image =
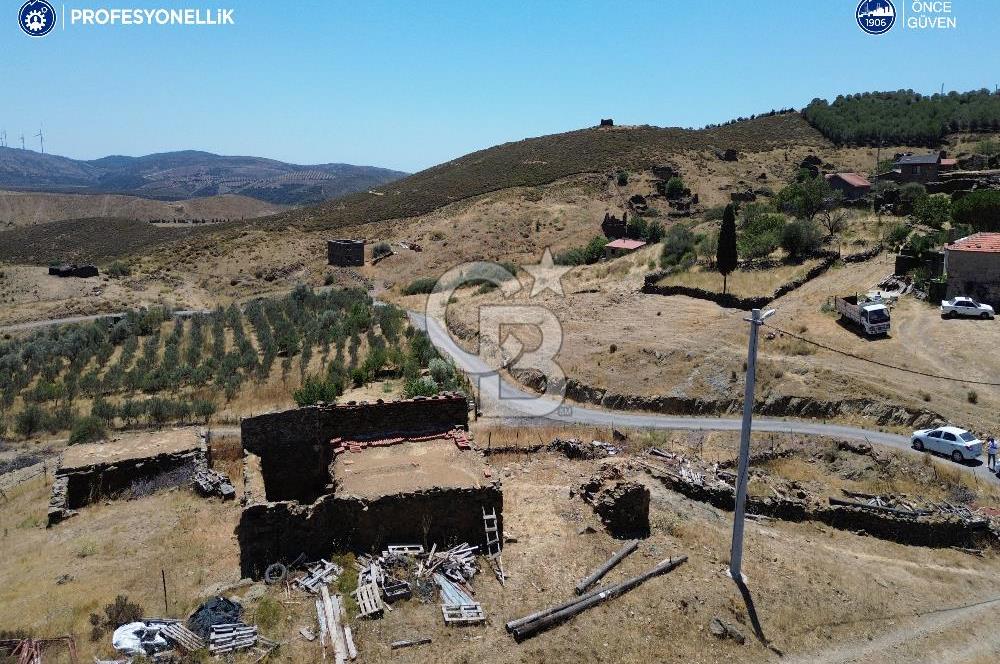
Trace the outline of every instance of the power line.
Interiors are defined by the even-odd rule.
[[[933,379],[957,382],[973,385],[1000,387],[1000,383],[994,382],[970,380],[969,379],[930,373],[898,366],[857,355],[847,351],[828,346],[810,339],[788,332],[768,323],[763,323],[763,325],[785,335],[831,352],[846,356],[860,361],[867,362],[882,367]]]

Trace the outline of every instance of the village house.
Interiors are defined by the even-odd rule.
[[[1000,233],[989,233],[981,232],[960,239],[945,246],[945,263],[944,268],[947,281],[946,297],[966,296],[994,306],[1000,306]]]
[[[958,160],[947,158],[945,150],[920,155],[910,154],[898,155],[893,164],[893,169],[890,173],[880,176],[900,183],[917,182],[924,183],[938,180],[940,173],[954,168]]]
[[[620,238],[605,245],[605,258],[608,259],[616,258],[632,252],[646,245],[646,242],[624,238]]]
[[[825,174],[825,179],[833,189],[841,192],[846,200],[856,200],[861,198],[868,194],[871,188],[871,183],[863,176],[857,173],[851,172]]]

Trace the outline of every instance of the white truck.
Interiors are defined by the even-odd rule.
[[[868,301],[861,299],[856,295],[835,298],[835,308],[842,318],[850,321],[863,330],[867,336],[887,335],[890,328],[890,311],[882,301]]]

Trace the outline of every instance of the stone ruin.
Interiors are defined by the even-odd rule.
[[[646,537],[650,532],[649,514],[650,490],[642,484],[629,480],[625,480],[620,466],[604,462],[597,473],[579,487],[578,492],[585,502],[591,505],[611,535],[617,538]]]
[[[208,472],[209,454],[204,433],[194,428],[181,428],[163,431],[138,433],[110,441],[70,446],[63,454],[55,475],[48,512],[48,525],[52,526],[73,515],[81,508],[99,500],[116,496],[143,482],[151,483],[165,474],[177,471],[192,476],[200,472]]]
[[[613,127],[614,123],[613,119],[609,118],[607,119],[601,119],[600,122],[599,126],[602,127]]]
[[[622,219],[617,218],[609,212],[606,212],[603,220],[601,226],[602,231],[605,237],[611,240],[619,239],[625,237],[627,226],[627,212],[623,213]]]
[[[99,269],[95,266],[90,264],[84,265],[70,264],[68,265],[55,265],[49,267],[48,272],[49,276],[56,276],[64,278],[69,277],[84,278],[99,277]]]
[[[259,578],[271,562],[290,562],[302,555],[311,560],[330,555],[330,551],[372,552],[394,543],[448,546],[460,542],[484,544],[483,512],[496,511],[502,533],[502,494],[499,479],[492,479],[480,453],[471,448],[468,432],[468,402],[462,394],[445,394],[434,397],[386,402],[310,406],[243,419],[241,427],[244,453],[244,507],[237,530],[243,576]]]

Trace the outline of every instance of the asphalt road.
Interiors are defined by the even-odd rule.
[[[525,426],[550,426],[554,424],[579,424],[600,426],[674,430],[736,431],[741,430],[741,418],[731,417],[680,416],[610,410],[563,403],[556,399],[543,397],[525,390],[501,376],[477,355],[468,353],[457,344],[440,322],[416,312],[409,312],[411,323],[426,331],[437,348],[452,358],[457,366],[467,373],[474,384],[479,384],[479,408],[484,417],[497,418],[501,423]],[[868,442],[896,449],[915,455],[924,454],[911,448],[910,437],[871,429],[806,420],[754,417],[752,431],[762,432],[789,433]],[[976,461],[955,466],[985,481],[998,482],[997,478],[990,473],[984,461]]]

